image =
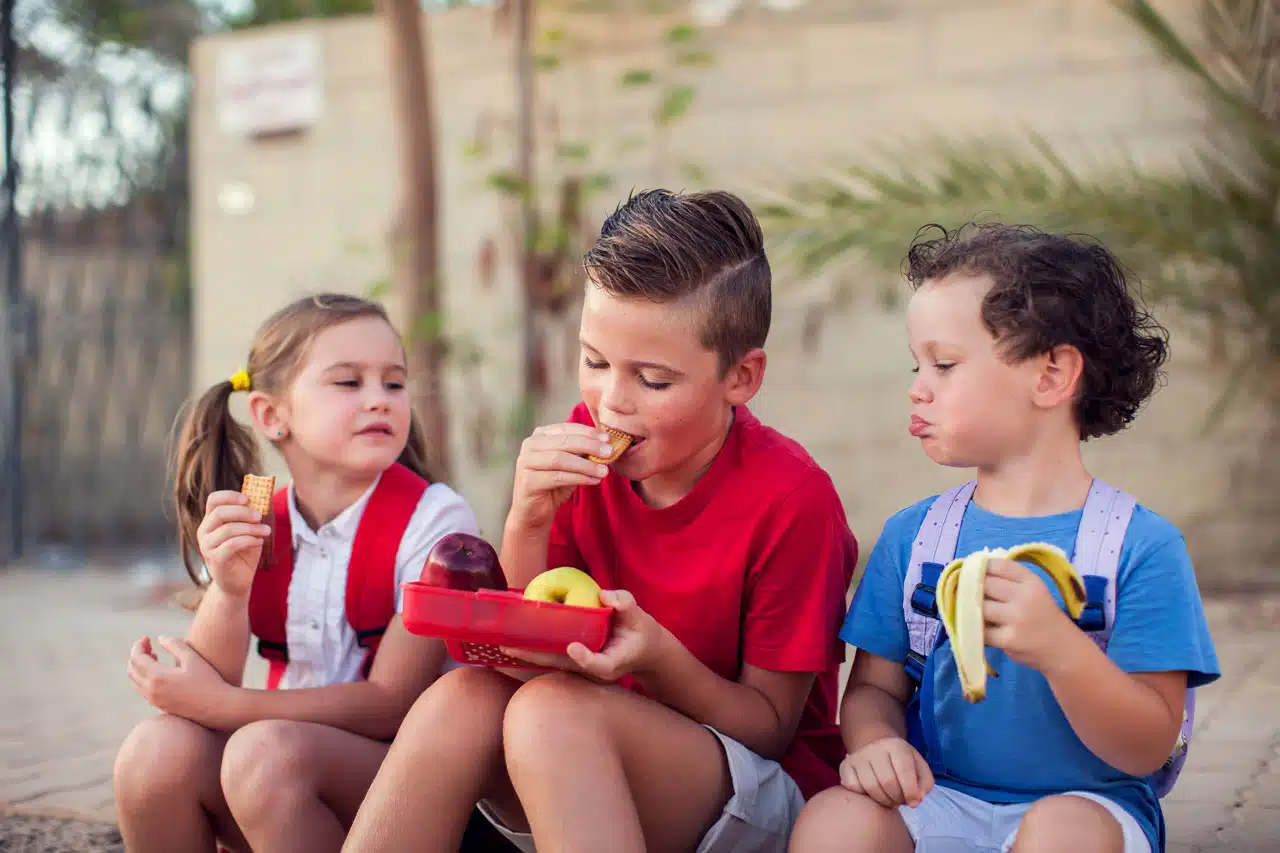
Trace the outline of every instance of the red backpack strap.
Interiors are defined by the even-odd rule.
[[[398,463],[384,472],[361,517],[353,543],[346,590],[346,615],[356,634],[359,645],[367,650],[362,670],[363,677],[367,678],[383,634],[395,614],[396,559],[403,536],[429,483]]]
[[[270,554],[265,553],[252,583],[249,605],[250,632],[258,639],[257,646],[259,655],[269,661],[268,689],[276,689],[289,659],[286,630],[288,595],[293,569],[293,555],[288,487],[276,490],[272,502],[272,529]]]

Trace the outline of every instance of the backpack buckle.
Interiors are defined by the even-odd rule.
[[[910,598],[910,603],[913,610],[921,615],[932,618],[938,618],[936,594],[936,585],[944,565],[934,562],[924,562],[921,566],[921,581],[916,586]]]
[[[921,683],[923,679],[926,660],[924,656],[910,649],[904,662],[904,668],[908,676],[917,684]]]
[[[1107,628],[1104,605],[1107,583],[1107,578],[1093,575],[1087,575],[1083,578],[1086,594],[1086,603],[1080,615],[1076,621],[1078,626],[1085,632],[1097,632]]]

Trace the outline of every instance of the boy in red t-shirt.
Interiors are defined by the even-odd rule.
[[[783,851],[804,799],[837,783],[844,751],[835,717],[842,647],[837,638],[858,550],[831,479],[797,443],[760,423],[746,407],[763,382],[771,307],[771,275],[759,224],[742,200],[723,192],[680,195],[658,190],[635,195],[607,219],[585,262],[589,277],[581,321],[580,403],[567,423],[540,427],[522,445],[501,554],[510,585],[523,586],[547,568],[568,565],[587,570],[604,589],[602,601],[616,609],[613,635],[599,654],[576,643],[554,658],[507,651],[566,671],[519,680],[492,669],[464,668],[445,675],[422,695],[405,721],[351,830],[345,850],[454,850],[474,803],[518,848],[564,851]],[[634,435],[634,443],[609,467],[588,458],[610,455],[604,426]]]

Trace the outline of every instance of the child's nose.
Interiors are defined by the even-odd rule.
[[[931,394],[923,376],[917,374],[908,391],[911,402],[919,404],[927,402],[930,398]]]
[[[600,404],[602,409],[619,414],[629,414],[631,410],[631,405],[626,383],[617,378],[610,376],[604,380]]]

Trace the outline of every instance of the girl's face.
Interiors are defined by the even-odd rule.
[[[954,275],[942,280],[926,282],[912,297],[907,313],[908,339],[918,372],[908,392],[912,404],[910,430],[921,442],[926,454],[938,464],[959,467],[989,467],[1023,453],[1035,432],[1036,388],[1042,373],[1039,358],[1015,364],[1004,360],[996,339],[981,321],[981,306],[991,283],[984,277]]]
[[[390,467],[400,456],[408,441],[411,414],[407,391],[405,355],[399,336],[387,322],[377,317],[356,318],[321,331],[311,342],[307,357],[278,411],[287,439],[281,449],[289,456],[299,454],[309,465],[350,477],[370,479]]]

